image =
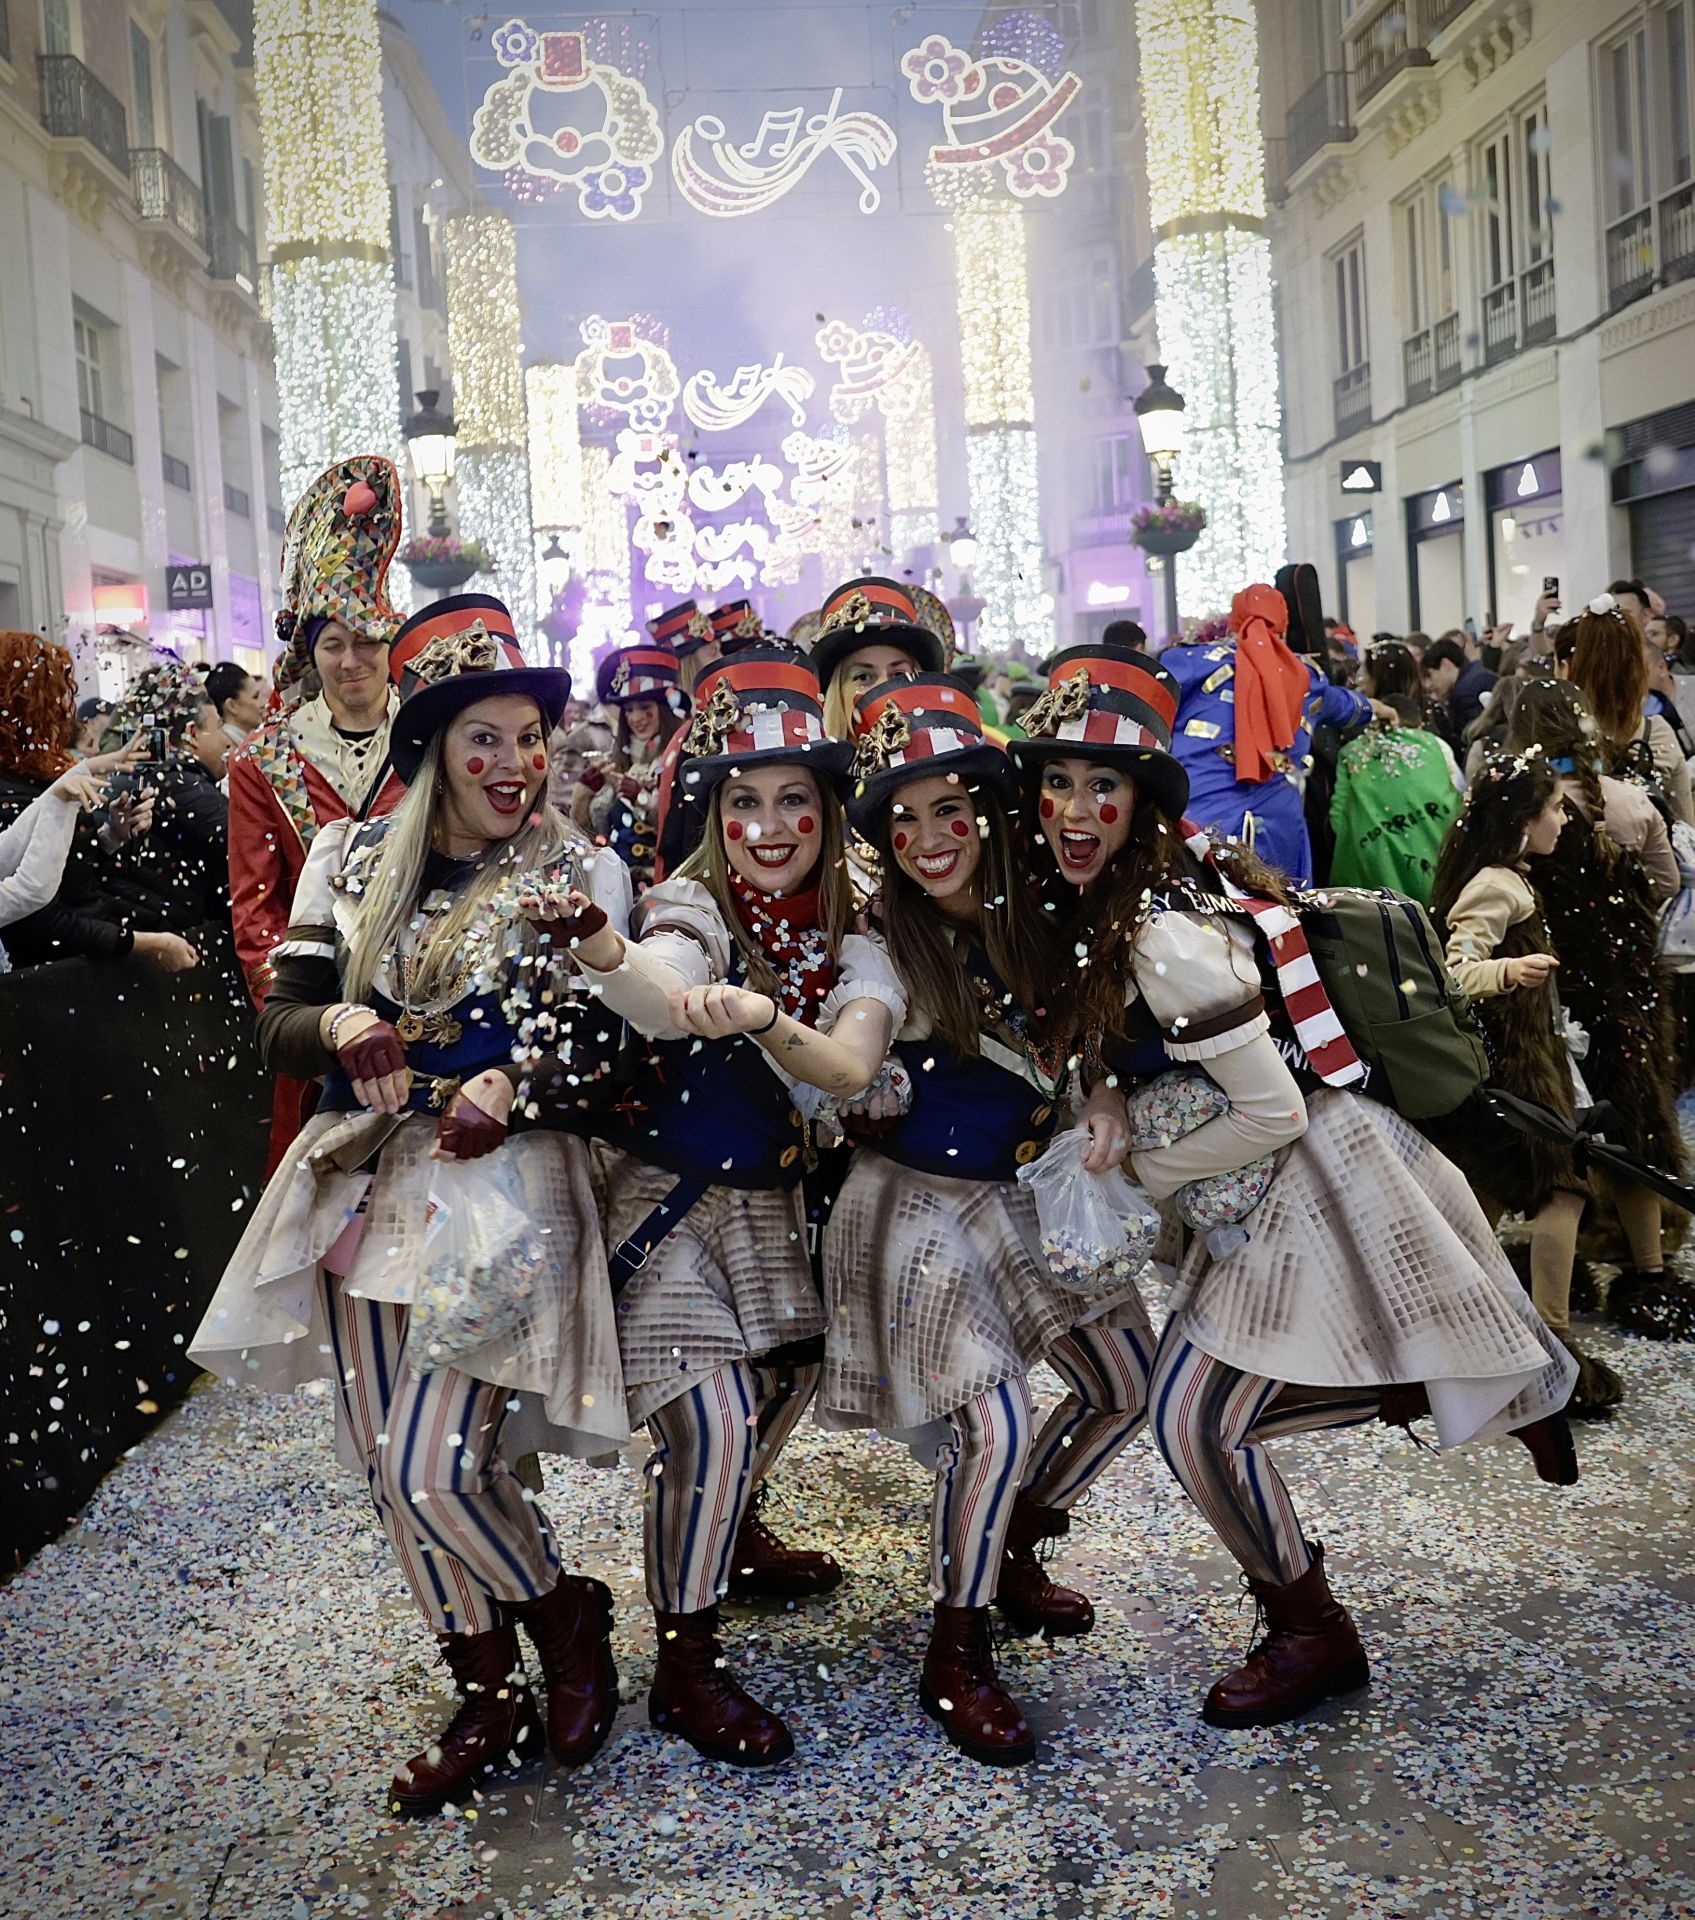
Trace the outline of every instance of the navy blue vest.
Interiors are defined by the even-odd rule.
[[[406,1044],[406,1060],[413,1077],[406,1110],[419,1113],[439,1112],[445,1103],[443,1082],[467,1080],[487,1068],[510,1065],[518,1039],[502,1013],[499,992],[492,991],[464,998],[448,1011],[461,1028],[459,1037],[450,1047],[427,1037]],[[326,1076],[318,1110],[352,1110],[358,1106],[345,1070],[339,1064]],[[398,1023],[404,1009],[373,988],[367,1003],[384,1020]]]
[[[1021,1075],[984,1056],[967,1058],[944,1052],[935,1041],[901,1041],[893,1049],[913,1080],[912,1107],[880,1138],[863,1142],[872,1150],[900,1164],[936,1176],[981,1181],[1002,1181],[1014,1178],[1019,1167],[1035,1159],[1058,1124],[1054,1107]]]

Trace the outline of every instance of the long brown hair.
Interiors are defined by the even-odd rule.
[[[1631,742],[1642,726],[1648,679],[1643,633],[1634,616],[1618,609],[1598,614],[1586,610],[1563,628],[1558,639],[1562,653],[1570,646],[1570,682],[1584,692],[1601,733],[1614,752]]]
[[[699,846],[675,869],[675,877],[695,880],[705,887],[715,902],[744,965],[746,982],[753,990],[776,996],[780,984],[760,945],[744,925],[732,883],[732,872],[723,833],[722,802],[729,781],[720,782],[710,802],[707,824]],[[839,958],[843,942],[854,926],[854,897],[847,864],[843,812],[838,798],[816,769],[796,761],[792,770],[810,775],[818,791],[820,806],[820,850],[814,871],[819,885],[819,923],[833,956]]]
[[[0,631],[0,772],[30,783],[50,783],[74,763],[68,747],[75,736],[75,677],[70,651],[27,631]]]
[[[1508,722],[1505,745],[1508,753],[1516,754],[1537,745],[1551,761],[1564,760],[1571,762],[1569,777],[1579,784],[1592,829],[1611,843],[1605,831],[1605,801],[1600,779],[1604,764],[1605,744],[1584,692],[1572,681],[1535,681],[1524,683]]]
[[[1065,1002],[1071,1030],[1091,1038],[1122,1030],[1134,940],[1151,911],[1154,897],[1165,890],[1198,884],[1209,892],[1217,886],[1209,870],[1186,845],[1180,825],[1163,812],[1138,786],[1127,843],[1091,890],[1081,894],[1063,884],[1048,848],[1046,861],[1053,876],[1049,892],[1071,892],[1075,902],[1068,919],[1060,909],[1056,915],[1077,956]],[[1288,882],[1240,843],[1214,837],[1214,862],[1227,878],[1242,890],[1289,905]]]
[[[1523,854],[1525,833],[1558,790],[1558,776],[1545,754],[1525,752],[1518,755],[1490,754],[1469,787],[1462,813],[1449,829],[1440,854],[1430,902],[1430,916],[1446,937],[1449,916],[1464,887],[1479,873],[1491,866],[1513,868]]]
[[[981,1020],[971,977],[948,933],[962,927],[976,942],[1011,1001],[1011,1012],[1024,1014],[1038,1036],[1050,1026],[1048,1003],[1059,975],[1057,928],[1029,892],[1026,868],[1009,814],[993,787],[968,788],[977,807],[982,849],[976,880],[978,904],[975,928],[954,920],[896,863],[891,846],[893,807],[885,807],[872,835],[884,876],[878,914],[891,959],[913,1002],[930,1014],[937,1038],[950,1053],[968,1058],[980,1053]]]
[[[659,716],[658,727],[649,750],[649,760],[657,763],[682,723],[682,717],[662,694],[641,696],[657,708]],[[619,765],[626,771],[630,769],[632,751],[637,744],[628,726],[627,710],[632,701],[619,701],[615,733],[615,751]]]

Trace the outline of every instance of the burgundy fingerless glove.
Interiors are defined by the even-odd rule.
[[[438,1124],[435,1144],[441,1152],[458,1160],[470,1160],[482,1157],[498,1148],[509,1133],[507,1123],[484,1112],[467,1093],[461,1091],[454,1097]]]
[[[379,1020],[339,1047],[336,1057],[351,1081],[376,1081],[390,1074],[404,1074],[407,1070],[404,1044],[392,1023]]]
[[[603,770],[596,768],[585,768],[579,776],[579,784],[591,794],[599,791],[606,783],[607,775]]]
[[[591,902],[578,913],[562,918],[537,922],[537,932],[548,939],[556,949],[568,948],[576,942],[591,938],[609,924],[606,911]]]
[[[627,801],[633,802],[641,796],[643,790],[640,782],[631,776],[625,775],[619,779],[618,790],[620,797]]]

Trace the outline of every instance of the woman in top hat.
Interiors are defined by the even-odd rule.
[[[190,1349],[208,1369],[279,1392],[320,1374],[336,1382],[338,1452],[365,1472],[380,1521],[462,1696],[454,1720],[394,1777],[393,1808],[414,1815],[461,1797],[490,1769],[540,1752],[543,1733],[522,1671],[514,1621],[529,1630],[547,1683],[547,1742],[564,1763],[585,1761],[607,1737],[616,1704],[607,1589],[561,1571],[558,1540],[507,1464],[537,1447],[593,1457],[628,1437],[605,1261],[583,1143],[558,1132],[520,1130],[532,1089],[578,1068],[566,1023],[571,966],[562,936],[536,918],[541,894],[574,882],[614,922],[628,911],[628,878],[614,855],[592,849],[545,803],[548,737],[567,700],[568,675],[524,666],[505,607],[478,594],[439,601],[401,627],[392,655],[403,692],[390,747],[408,792],[391,817],[364,825],[330,822],[316,836],[259,1025],[267,1065],[326,1080],[319,1108],[263,1194]],[[522,1272],[523,1312],[516,1320],[476,1293],[444,1363],[440,1311],[466,1273],[429,1273],[435,1164],[483,1158],[537,1232]]]
[[[638,896],[652,880],[658,832],[659,780],[667,749],[688,711],[688,699],[679,686],[679,660],[670,645],[654,642],[609,652],[596,670],[599,701],[616,709],[618,718],[612,755],[591,757],[579,779],[571,810],[574,823],[609,846],[626,863]]]
[[[657,1041],[628,1095],[600,1129],[619,1152],[607,1168],[608,1234],[631,1421],[647,1424],[654,1441],[646,1525],[647,1582],[660,1642],[649,1717],[713,1758],[748,1767],[775,1764],[794,1750],[787,1727],[731,1679],[715,1641],[719,1597],[762,1593],[797,1598],[828,1591],[842,1576],[830,1555],[789,1550],[762,1524],[750,1502],[816,1388],[824,1320],[808,1257],[797,1183],[812,1153],[809,1123],[823,1092],[851,1101],[877,1074],[906,1003],[879,943],[852,933],[838,789],[850,750],[824,738],[818,682],[803,657],[785,646],[751,644],[703,674],[678,781],[697,796],[706,824],[701,844],[677,873],[645,896],[639,941],[624,941],[578,898],[578,956],[586,979],[610,1007]]]
[[[1069,1076],[1069,1036],[1047,1020],[1047,997],[1063,970],[1052,920],[1033,897],[1011,819],[1017,788],[1007,755],[985,737],[976,703],[951,676],[925,674],[878,688],[859,702],[861,734],[848,813],[877,850],[884,881],[874,911],[909,1004],[894,1053],[913,1086],[910,1107],[856,1151],[824,1242],[828,1324],[820,1425],[875,1428],[904,1439],[938,1472],[931,1531],[932,1634],[919,1698],[956,1746],[980,1761],[1015,1765],[1035,1756],[1035,1736],[996,1676],[987,1611],[995,1596],[1016,1630],[1079,1633],[1093,1624],[1088,1602],[1049,1583],[1033,1548],[1137,1430],[1153,1337],[1133,1279],[1086,1302],[1054,1281],[1042,1252],[1032,1196],[1015,1178],[1053,1134],[1059,1085]],[[1043,1465],[1031,1476],[1032,1409],[1025,1375],[1045,1355],[1073,1387],[1073,1415],[1044,1431]],[[1086,1310],[1097,1323],[1072,1330]],[[1033,1476],[1038,1497],[1018,1491]]]
[[[720,644],[714,615],[690,599],[663,611],[648,622],[648,633],[655,642],[673,648],[680,665],[680,684],[684,693],[692,696],[693,688],[701,673],[720,656]]]
[[[893,677],[941,671],[945,664],[943,641],[921,621],[912,594],[897,582],[875,577],[861,577],[836,588],[821,609],[819,634],[809,655],[825,695],[824,716],[826,730],[833,740],[853,740],[856,703],[863,695]]]
[[[708,614],[698,610],[691,599],[650,622],[650,633],[672,635],[682,666],[681,688],[691,696],[702,672],[725,655],[765,637],[765,626],[747,599],[727,603]],[[699,842],[703,824],[697,808],[684,804],[673,806],[675,775],[683,743],[681,729],[670,740],[660,766],[657,788],[658,850],[653,870],[657,878],[675,870]]]
[[[1013,752],[1035,800],[1056,899],[1074,902],[1068,933],[1079,955],[1072,1024],[1098,1044],[1106,1065],[1087,1110],[1118,1116],[1116,1081],[1191,1062],[1223,1093],[1224,1111],[1173,1144],[1135,1152],[1129,1171],[1156,1199],[1276,1153],[1280,1164],[1243,1245],[1217,1259],[1197,1240],[1184,1257],[1149,1382],[1150,1417],[1162,1456],[1245,1571],[1269,1625],[1266,1637],[1208,1694],[1202,1717],[1225,1727],[1276,1724],[1368,1679],[1356,1628],[1327,1586],[1321,1546],[1308,1542],[1265,1444],[1288,1434],[1431,1410],[1443,1446],[1510,1430],[1527,1443],[1542,1478],[1565,1485],[1577,1472],[1564,1415],[1576,1368],[1536,1315],[1458,1171],[1394,1112],[1351,1091],[1362,1071],[1323,993],[1277,878],[1240,848],[1216,846],[1182,820],[1188,778],[1169,750],[1179,688],[1151,657],[1105,644],[1063,650]],[[1280,997],[1300,992],[1293,1014]]]

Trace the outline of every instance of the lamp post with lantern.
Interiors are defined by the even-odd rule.
[[[1146,453],[1155,468],[1158,507],[1168,506],[1173,495],[1173,468],[1183,449],[1186,405],[1183,395],[1167,383],[1164,364],[1148,363],[1148,383],[1132,404]],[[1176,556],[1196,545],[1202,527],[1177,527],[1157,525],[1139,527],[1132,536],[1134,543],[1163,561],[1167,639],[1180,637],[1176,584]]]
[[[978,556],[978,543],[965,518],[960,516],[948,538],[948,557],[958,577],[958,585],[955,595],[945,603],[963,638],[965,649],[969,650],[974,626],[987,604],[973,589],[971,573]]]

